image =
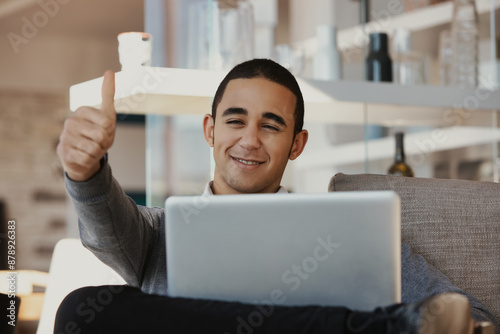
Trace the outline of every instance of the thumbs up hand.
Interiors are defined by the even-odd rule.
[[[61,160],[64,170],[69,178],[75,181],[86,181],[96,174],[100,168],[100,160],[112,145],[114,140],[116,128],[116,112],[114,106],[115,82],[113,71],[106,71],[104,75],[102,87],[102,99],[101,110],[90,107],[80,107],[65,121],[63,130],[60,136],[57,152]]]

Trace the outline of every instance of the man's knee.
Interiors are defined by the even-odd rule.
[[[54,333],[59,334],[77,334],[82,333],[82,328],[87,328],[92,325],[97,315],[102,312],[125,290],[130,290],[133,294],[137,289],[125,286],[108,285],[104,286],[97,286],[80,288],[67,295],[61,303],[56,314]]]

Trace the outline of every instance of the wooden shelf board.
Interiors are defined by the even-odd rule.
[[[448,128],[439,128],[429,131],[405,134],[405,152],[409,161],[420,161],[426,156],[436,152],[496,142],[500,141],[500,129],[496,129],[479,127],[452,127]],[[294,163],[295,168],[299,170],[320,168],[360,163],[365,162],[365,141],[356,142],[338,145],[318,150],[307,146],[303,154]],[[394,154],[395,144],[393,136],[368,141],[368,160],[373,161],[393,158]]]
[[[491,110],[500,106],[500,91],[490,91],[429,86],[404,86],[387,83],[336,81],[319,81],[297,78],[303,93],[306,106],[306,121],[319,121],[344,124],[364,124],[365,109],[369,123],[389,125],[402,125],[406,124],[440,126],[467,125],[486,126],[491,120]],[[116,73],[115,109],[121,113],[176,115],[210,113],[212,98],[225,73],[208,71],[167,68],[142,67],[132,71]],[[81,105],[100,106],[102,77],[75,85],[70,88],[70,109],[74,111]],[[461,105],[474,107],[466,110],[457,109]]]

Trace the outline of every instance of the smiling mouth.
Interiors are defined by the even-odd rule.
[[[259,165],[264,163],[265,162],[261,162],[255,161],[247,160],[236,158],[233,157],[233,159],[237,161],[246,165]]]

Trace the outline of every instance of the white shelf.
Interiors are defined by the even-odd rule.
[[[366,109],[367,121],[374,124],[399,125],[453,126],[457,125],[486,126],[491,124],[491,111],[500,107],[500,90],[491,91],[432,86],[404,86],[388,83],[333,81],[317,81],[297,78],[303,93],[306,106],[305,121],[317,121],[344,124],[364,124],[364,115]],[[142,67],[132,71],[116,73],[115,108],[120,113],[177,115],[210,113],[212,98],[225,73],[199,70],[149,67]],[[70,87],[70,109],[74,111],[81,105],[100,106],[102,77],[85,82]],[[461,109],[464,104],[473,108]]]
[[[363,31],[363,26],[359,25],[350,28],[339,30],[337,38],[339,49],[344,51],[356,48],[361,48],[365,40],[367,35],[371,32],[383,31],[391,35],[396,28],[403,28],[411,31],[416,32],[428,29],[451,22],[453,9],[453,0],[441,3],[432,5],[405,13],[397,15],[392,15],[388,8],[386,8],[387,12],[382,14],[382,19],[368,22]],[[317,50],[317,41],[316,36],[294,44],[294,46],[305,50],[307,57],[311,57]],[[479,15],[486,14],[490,12],[492,1],[495,9],[500,9],[500,0],[482,0],[476,0],[476,8]],[[397,9],[392,11],[397,13]]]
[[[405,135],[405,155],[410,160],[421,161],[432,153],[441,151],[468,147],[476,145],[487,144],[500,141],[500,130],[490,128],[474,127],[451,127],[416,133],[410,133]],[[330,147],[319,150],[312,148],[306,148],[302,156],[294,162],[294,167],[298,170],[306,170],[360,163],[365,161],[365,142],[354,142]],[[393,136],[368,141],[368,161],[375,161],[385,159],[390,159],[394,157],[395,143]]]
[[[209,112],[211,100],[219,83],[224,78],[224,73],[213,72],[209,71],[151,67],[141,67],[136,69],[115,74],[115,107],[118,112],[122,113],[174,115],[183,114],[201,114]],[[79,107],[84,105],[100,107],[101,101],[101,89],[103,77],[99,77],[70,87],[70,108],[73,112]]]

